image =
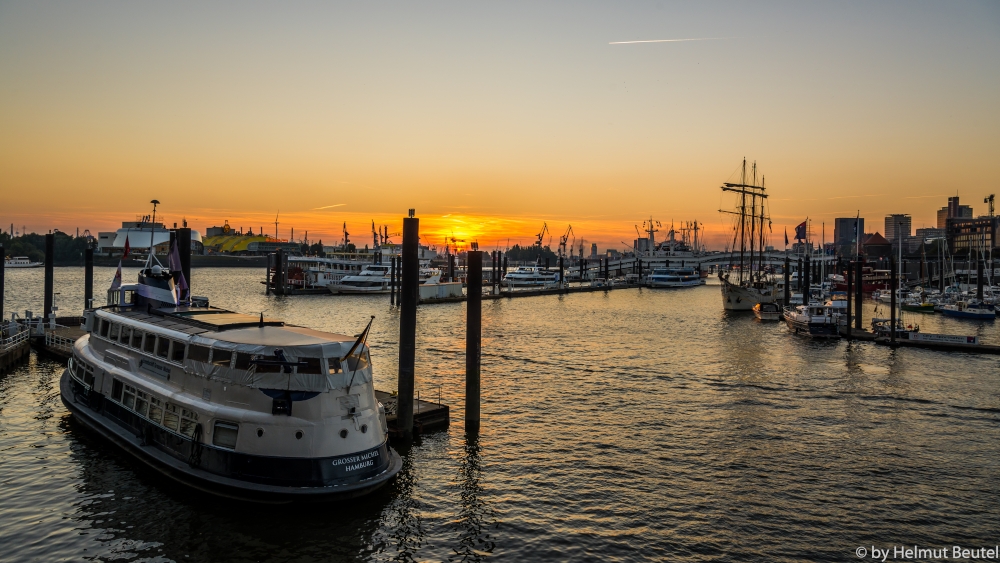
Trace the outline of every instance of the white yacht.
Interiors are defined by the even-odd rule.
[[[391,265],[369,264],[356,274],[343,276],[339,281],[327,285],[331,293],[340,294],[381,293],[389,293],[391,282]]]
[[[501,283],[507,287],[552,287],[558,284],[559,280],[559,275],[557,271],[550,271],[538,265],[533,266],[521,266],[512,271],[505,274]]]
[[[40,267],[44,264],[41,262],[32,262],[27,256],[17,256],[19,257],[5,258],[4,263],[4,268],[29,268]]]
[[[385,410],[375,397],[366,330],[357,338],[289,325],[282,322],[210,307],[204,297],[181,303],[177,300],[169,271],[148,259],[137,281],[108,291],[108,306],[85,311],[86,335],[76,341],[72,358],[60,381],[61,399],[77,421],[160,473],[209,494],[270,503],[340,499],[361,496],[387,483],[402,467],[401,457],[388,446]]]
[[[689,267],[683,267],[681,268],[660,268],[654,269],[647,279],[649,287],[656,288],[665,288],[688,287],[702,285],[704,282],[700,274],[695,268]]]
[[[838,307],[830,303],[826,304],[814,301],[806,305],[784,308],[783,316],[789,328],[796,334],[801,333],[814,338],[840,338],[838,329],[840,318],[837,312]]]

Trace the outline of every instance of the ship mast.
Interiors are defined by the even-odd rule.
[[[766,216],[766,200],[767,196],[763,183],[757,186],[756,162],[752,166],[752,183],[748,184],[747,179],[746,160],[744,159],[742,167],[740,183],[724,183],[721,189],[725,191],[731,191],[740,194],[740,203],[736,212],[720,210],[720,212],[733,214],[739,216],[739,225],[734,234],[734,246],[731,250],[730,266],[734,265],[732,259],[736,254],[735,241],[739,238],[739,268],[738,283],[741,284],[745,281],[753,281],[755,277],[752,271],[755,251],[759,253],[756,261],[759,267],[763,266],[764,256],[764,242],[765,238],[764,223]],[[747,203],[748,195],[750,200],[749,211]],[[758,215],[758,200],[760,214]],[[756,278],[761,279],[759,274]],[[749,250],[749,261],[747,256]]]

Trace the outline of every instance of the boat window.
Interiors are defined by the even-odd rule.
[[[283,370],[283,366],[279,365],[259,365],[259,363],[256,367],[256,373],[279,373]],[[270,355],[265,355],[261,356],[258,356],[258,360],[272,361],[276,362],[280,360],[276,356]]]
[[[163,426],[175,431],[178,430],[179,419],[177,406],[169,403],[166,403],[163,413]]]
[[[242,370],[249,370],[250,366],[250,355],[243,353],[237,353],[235,363],[235,369]]]
[[[232,359],[232,352],[228,350],[213,349],[212,356],[212,364],[222,367],[229,367]]]
[[[100,336],[107,338],[109,333],[109,331],[111,324],[108,320],[102,319],[100,329]]]
[[[162,414],[162,401],[155,397],[151,397],[150,401],[148,417],[150,419],[159,425]]]
[[[192,437],[194,436],[196,426],[197,426],[198,417],[197,413],[186,409],[181,409],[180,433]]]
[[[123,384],[119,379],[113,379],[112,393],[111,398],[115,401],[120,403],[122,402]]]
[[[170,340],[166,338],[160,337],[158,340],[156,355],[163,358],[167,358],[169,356],[169,352]]]
[[[135,408],[136,412],[143,416],[147,416],[148,399],[148,395],[144,392],[138,389],[136,393]]]
[[[130,347],[137,349],[141,349],[141,346],[144,333],[139,330],[134,330],[132,334],[131,342]]]
[[[341,363],[339,358],[327,358],[328,366],[328,373],[333,374],[340,373],[341,369]]]
[[[132,329],[128,326],[124,326],[121,328],[120,339],[120,343],[128,347],[131,337]]]
[[[109,339],[117,341],[120,334],[120,325],[117,323],[111,323],[110,333],[109,334]]]
[[[146,333],[143,345],[143,350],[148,353],[152,354],[154,350],[155,346],[156,337],[154,334]]]
[[[220,447],[231,449],[235,449],[237,441],[239,425],[235,423],[220,421],[216,421],[214,426],[213,437],[213,444]]]
[[[174,341],[171,355],[171,359],[176,362],[182,362],[184,358],[186,349],[186,345],[185,343]]]
[[[308,365],[304,366],[299,366],[297,369],[297,373],[304,374],[318,374],[322,373],[321,369],[320,360],[319,358],[300,358],[299,361],[304,361]]]
[[[188,359],[197,362],[208,363],[210,349],[206,347],[197,345],[190,345],[188,352]]]
[[[124,394],[122,404],[126,407],[130,409],[134,408],[135,404],[135,388],[129,385],[125,385]]]

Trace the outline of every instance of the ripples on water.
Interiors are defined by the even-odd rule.
[[[464,304],[424,306],[418,312],[417,388],[452,405],[453,428],[424,437],[404,454],[404,469],[391,485],[358,503],[306,507],[257,507],[218,501],[175,487],[87,433],[69,417],[57,394],[58,363],[35,357],[0,380],[0,560],[298,561],[757,560],[765,561],[854,560],[857,545],[993,546],[1000,537],[1000,462],[1000,381],[997,358],[807,340],[788,334],[781,323],[761,324],[749,315],[723,313],[717,286],[671,291],[629,290],[484,302],[483,427],[479,437],[467,439],[461,426],[464,385]],[[209,295],[214,305],[273,316],[314,328],[355,335],[373,313],[377,317],[371,337],[377,388],[395,389],[398,318],[385,297],[264,297],[257,270],[205,269],[193,272],[195,293]],[[7,271],[7,312],[41,307],[41,271]],[[82,270],[56,269],[56,305],[75,314],[82,303]],[[999,341],[993,326],[919,316],[923,330],[977,334],[990,343]],[[98,268],[96,286],[110,282],[114,269]]]

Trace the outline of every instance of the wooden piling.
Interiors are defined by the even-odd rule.
[[[783,305],[787,308],[790,304],[790,297],[791,293],[790,280],[790,260],[787,254],[785,256],[784,263],[783,276],[784,286]]]
[[[895,259],[891,257],[889,261],[890,273],[890,331],[890,341],[891,345],[895,345],[896,339],[896,317],[897,319],[896,308],[897,293],[898,285],[897,280]]]
[[[395,308],[396,296],[397,274],[397,264],[396,257],[392,256],[390,260],[390,306]]]
[[[45,241],[44,281],[44,322],[47,323],[52,312],[54,285],[53,279],[54,269],[54,234],[45,234]]]
[[[415,381],[415,357],[416,311],[419,294],[419,267],[418,254],[419,232],[419,219],[413,217],[403,218],[403,237],[401,263],[400,312],[398,391],[397,416],[397,427],[403,440],[412,438],[413,424],[413,404]]]
[[[855,263],[855,269],[854,273],[855,279],[855,285],[854,289],[855,293],[854,308],[855,306],[855,329],[862,330],[862,309],[863,287],[863,265],[864,263],[862,257],[859,255]]]
[[[482,254],[478,251],[470,251],[467,255],[467,265],[468,269],[467,282],[468,295],[467,306],[466,368],[466,387],[465,420],[466,430],[475,431],[479,430],[480,420],[481,380],[480,375],[481,353]]]
[[[984,282],[984,260],[981,252],[977,252],[976,266],[977,268],[977,299],[981,302],[983,298]]]
[[[848,340],[852,340],[852,316],[853,294],[853,290],[854,286],[853,281],[853,261],[848,263],[848,268],[845,275],[845,279],[847,284],[847,311],[846,336]]]
[[[566,287],[564,276],[564,259],[561,255],[559,258],[559,285],[562,289]]]
[[[93,308],[93,279],[94,257],[94,250],[91,244],[89,244],[85,250],[85,285],[84,290],[85,310],[88,309]]]
[[[5,284],[5,264],[3,260],[0,260],[0,325],[4,324],[4,306]],[[0,258],[4,258],[6,256],[3,245],[0,245]],[[0,338],[3,338],[3,330],[0,326]]]
[[[810,288],[811,284],[811,275],[810,257],[807,253],[804,258],[804,288],[802,293],[803,297],[803,304],[808,306],[811,300],[811,292]]]
[[[800,256],[797,260],[797,269],[796,273],[797,279],[797,288],[802,294],[803,282],[803,261]]]

